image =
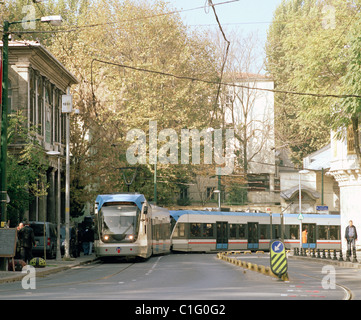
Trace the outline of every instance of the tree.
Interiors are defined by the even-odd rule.
[[[26,119],[20,111],[9,116],[9,125],[8,136],[9,146],[13,145],[22,146],[17,151],[8,153],[8,160],[7,167],[8,173],[7,177],[8,183],[8,194],[10,198],[10,202],[8,205],[8,216],[12,223],[21,221],[26,210],[28,210],[31,202],[37,197],[47,196],[48,185],[46,182],[46,172],[48,165],[45,160],[45,156],[42,151],[38,142],[34,137],[36,136],[34,127],[29,130],[25,127]]]
[[[297,0],[284,0],[275,12],[273,21],[269,30],[266,48],[267,58],[266,67],[275,81],[276,89],[288,92],[294,92],[323,94],[344,94],[342,78],[346,71],[349,59],[347,53],[348,40],[346,36],[350,28],[358,19],[358,1],[325,0],[321,1],[309,0],[305,1]],[[334,106],[339,104],[341,100],[331,96],[319,97],[281,93],[276,93],[275,99],[276,116],[275,120],[277,137],[280,145],[288,145],[292,153],[293,161],[300,164],[303,157],[328,143],[330,127],[334,127],[337,121],[334,116]]]
[[[196,128],[200,130],[208,125],[213,105],[209,98],[215,95],[215,86],[196,81],[184,80],[144,70],[169,73],[208,80],[217,80],[217,75],[211,43],[199,35],[190,33],[182,23],[179,15],[169,14],[170,9],[164,2],[132,1],[119,2],[97,0],[90,3],[76,14],[76,18],[68,19],[64,28],[74,28],[75,23],[79,32],[60,33],[55,36],[49,49],[81,82],[73,91],[76,107],[80,109],[80,115],[73,119],[72,132],[72,185],[79,191],[73,195],[81,201],[91,200],[95,193],[110,192],[128,190],[119,168],[128,167],[126,151],[130,144],[126,139],[127,133],[134,128],[142,130],[149,136],[149,120],[157,121],[158,131],[169,128],[180,134],[182,128]],[[175,187],[180,178],[191,177],[184,166],[160,164],[157,169],[160,178],[159,200],[165,202],[174,195]],[[147,164],[142,165],[131,188],[149,195],[152,199],[153,189],[152,179],[154,168],[147,157]],[[167,142],[158,142],[159,148]],[[170,190],[164,199],[165,190]],[[144,69],[137,71],[130,67]]]

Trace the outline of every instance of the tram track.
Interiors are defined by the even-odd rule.
[[[338,283],[335,283],[335,286],[339,287],[345,291],[345,298],[341,300],[353,300],[354,296],[354,295],[351,289],[345,286]],[[304,277],[319,280],[321,283],[323,279],[318,277],[308,275],[304,274],[300,274]],[[299,279],[292,279],[292,281],[302,281]]]

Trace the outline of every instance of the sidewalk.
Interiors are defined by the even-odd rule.
[[[86,264],[93,261],[97,258],[94,253],[91,255],[85,256],[81,252],[81,256],[77,258],[73,258],[69,261],[62,261],[64,260],[59,261],[52,259],[47,260],[47,266],[43,268],[36,268],[36,275],[39,277],[45,276],[54,273],[66,270],[77,266]],[[20,281],[27,274],[20,271],[0,271],[0,284],[9,282]]]

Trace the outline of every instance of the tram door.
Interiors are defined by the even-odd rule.
[[[223,249],[227,250],[228,248],[228,222],[216,222],[217,229],[216,242],[216,249]]]
[[[305,248],[315,249],[316,247],[317,240],[316,229],[316,224],[302,224],[302,247]],[[306,234],[305,232],[306,230]]]
[[[259,248],[259,225],[258,223],[250,222],[248,224],[248,243],[247,248],[250,250]]]

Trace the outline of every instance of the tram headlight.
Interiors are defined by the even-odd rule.
[[[130,240],[134,240],[134,235],[129,235],[128,238]]]
[[[108,241],[110,237],[108,236],[110,235],[104,235],[103,238],[104,241]]]

